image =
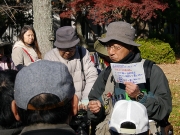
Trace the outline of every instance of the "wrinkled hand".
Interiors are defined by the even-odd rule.
[[[129,97],[133,98],[137,98],[136,97],[140,92],[139,86],[131,82],[125,82],[124,85],[125,83],[125,87],[126,93],[127,93]]]
[[[101,105],[100,101],[98,100],[92,100],[90,101],[89,102],[88,107],[92,113],[98,113],[100,111]]]
[[[78,108],[78,112],[80,109],[86,110],[87,112],[87,105],[81,104],[79,104]]]

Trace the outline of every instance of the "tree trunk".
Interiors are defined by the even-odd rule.
[[[39,46],[41,52],[43,57],[45,53],[53,48],[54,33],[53,33],[52,10],[51,1],[49,0],[33,0],[33,10],[34,24],[33,26],[36,32],[36,34]]]
[[[149,26],[148,22],[141,20],[137,19],[135,23],[137,32],[136,35],[137,33],[137,38],[148,38],[149,34]]]
[[[83,37],[81,23],[81,17],[79,14],[76,19],[76,25],[77,33],[79,37],[80,41],[80,45],[84,47],[84,48],[88,48],[88,46],[86,42],[86,39]]]

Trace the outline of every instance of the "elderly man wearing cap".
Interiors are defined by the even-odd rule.
[[[72,77],[68,71],[67,67],[63,64],[59,62],[54,62],[45,60],[41,60],[32,64],[29,66],[24,68],[17,74],[15,82],[14,93],[14,99],[15,99],[12,103],[12,110],[14,115],[16,119],[22,122],[26,126],[19,135],[51,135],[67,134],[70,135],[76,135],[74,131],[70,127],[68,124],[70,121],[72,116],[77,113],[78,105],[78,99],[75,94],[75,90]]]
[[[113,110],[109,125],[109,130],[110,128],[111,135],[131,135],[129,134],[138,135],[149,135],[149,125],[147,111],[145,106],[135,101],[134,101],[121,100],[116,102]]]
[[[109,56],[113,64],[114,63],[126,64],[131,63],[142,62],[146,79],[146,83],[135,84],[131,82],[118,83],[114,81],[111,70],[111,66],[107,67],[104,71],[101,72],[93,86],[90,92],[89,97],[89,103],[88,107],[89,109],[88,113],[90,119],[98,123],[102,121],[107,119],[115,102],[121,99],[134,100],[143,104],[147,109],[148,117],[156,122],[153,124],[161,124],[162,128],[163,128],[169,124],[167,120],[172,110],[172,100],[167,78],[161,69],[157,65],[150,61],[142,59],[138,48],[139,44],[134,43],[135,34],[135,30],[130,24],[125,22],[120,21],[118,22],[114,22],[110,23],[107,29],[106,37],[99,39],[100,43],[106,46]],[[102,122],[101,125],[96,128],[105,127]],[[157,130],[154,132],[158,132]],[[106,122],[103,123],[106,124]]]
[[[96,69],[91,61],[89,53],[85,48],[78,46],[77,46],[80,40],[77,36],[76,31],[73,27],[69,26],[65,26],[60,28],[56,31],[56,40],[54,44],[57,47],[50,51],[45,54],[44,59],[52,61],[56,61],[64,63],[67,66],[70,73],[72,75],[75,87],[76,93],[76,94],[81,102],[82,100],[82,104],[87,105],[88,101],[88,95],[97,77],[97,69]]]

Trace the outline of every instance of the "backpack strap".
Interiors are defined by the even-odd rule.
[[[155,62],[145,59],[142,59],[142,62],[144,62],[143,67],[144,67],[144,71],[146,80],[145,86],[148,91],[150,90],[150,82],[151,70],[154,63],[155,65]]]
[[[97,52],[96,51],[93,55],[94,57],[94,61],[95,67],[98,67],[99,65],[99,60]]]
[[[80,46],[78,46],[78,52],[80,57],[81,67],[82,67],[81,70],[83,74],[84,78],[84,82],[85,80],[84,68],[83,61],[83,57],[82,50]]]
[[[144,67],[145,77],[146,78],[150,78],[151,72],[151,71],[153,64],[154,64],[156,63],[150,60],[144,59],[142,59],[142,62],[144,62],[143,67]]]
[[[97,52],[95,52],[90,56],[91,58],[92,63],[93,62],[95,67],[97,68],[99,65],[99,60]]]

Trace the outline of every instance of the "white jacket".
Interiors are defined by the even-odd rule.
[[[45,54],[44,59],[52,61],[58,61],[63,63],[68,67],[69,71],[73,78],[75,88],[76,92],[76,94],[81,102],[81,100],[88,100],[88,95],[98,75],[97,70],[94,66],[94,65],[91,61],[90,56],[88,50],[82,47],[80,49],[82,52],[82,57],[83,55],[82,61],[83,59],[83,65],[84,73],[82,72],[82,68],[81,64],[80,57],[78,50],[78,48],[76,48],[76,52],[74,56],[70,60],[66,60],[60,56],[59,50],[56,48],[53,49]],[[85,82],[84,79],[84,75],[85,77]]]
[[[16,67],[17,65],[21,64],[25,66],[27,66],[32,63],[31,58],[34,60],[34,61],[38,60],[38,58],[37,54],[33,48],[31,47],[26,46],[20,39],[19,41],[15,42],[15,43],[12,50],[12,60],[14,63]],[[22,49],[24,49],[29,53],[27,54],[26,52]],[[28,54],[32,57],[30,58],[28,55]]]

